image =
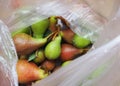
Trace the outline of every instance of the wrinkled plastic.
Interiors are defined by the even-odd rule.
[[[85,55],[77,59],[72,62],[67,66],[63,68],[62,68],[51,75],[47,78],[33,85],[34,86],[42,86],[42,85],[46,86],[50,85],[48,86],[119,86],[120,78],[119,72],[120,66],[119,59],[120,61],[120,53],[119,55],[120,47],[120,34],[119,36],[120,31],[119,26],[120,28],[119,22],[120,24],[120,14],[119,16],[120,11],[119,11],[115,18],[108,23],[105,27],[105,30],[102,31],[101,34],[96,42],[93,47],[94,48],[96,48],[93,51],[89,52]],[[50,83],[53,82],[55,83]],[[114,26],[114,30],[113,28]]]
[[[119,86],[118,83],[120,81],[119,70],[120,65],[119,62],[120,56],[119,52],[120,48],[120,36],[114,39],[114,40],[107,44],[85,55],[80,58],[79,58],[75,60],[70,64],[66,67],[62,68],[54,73],[54,74],[50,76],[44,80],[40,82],[39,82],[32,86],[35,86],[54,86],[108,86],[106,85],[113,86]],[[54,81],[55,80],[57,80],[53,83],[50,83]],[[114,76],[114,80],[113,78]]]
[[[7,26],[1,21],[0,22],[0,78],[1,76],[0,81],[1,81],[0,86],[17,86],[17,78],[16,69],[17,55],[15,49],[15,47],[13,43],[12,39],[10,35],[10,31],[9,33]]]
[[[45,2],[41,2],[41,4],[40,5],[24,8],[20,8],[16,11],[14,12],[12,16],[7,23],[7,24],[12,31],[18,30],[18,25],[19,27],[19,28],[24,27],[30,26],[32,24],[39,20],[43,20],[41,19],[46,18],[53,15],[58,15],[62,16],[67,19],[70,23],[71,25],[71,29],[77,34],[89,39],[93,42],[95,42],[97,39],[98,35],[100,31],[101,30],[102,30],[104,25],[107,21],[107,19],[99,14],[93,11],[86,3],[82,1],[82,2],[78,4],[76,3],[71,4],[70,2],[62,2],[58,0],[57,1]],[[56,9],[57,7],[57,11]],[[48,9],[49,8],[51,9]]]
[[[72,24],[71,26],[73,31],[79,35],[81,35],[84,37],[88,38],[92,41],[94,42],[93,48],[99,48],[89,52],[85,55],[75,60],[69,65],[57,71],[46,78],[32,85],[35,86],[80,86],[78,85],[84,86],[88,86],[92,84],[98,84],[99,81],[103,76],[105,74],[111,69],[113,65],[117,60],[117,55],[116,58],[113,58],[115,54],[116,56],[118,52],[114,52],[110,51],[112,49],[116,51],[119,50],[119,47],[115,47],[118,45],[119,41],[113,40],[111,43],[104,46],[100,48],[99,47],[115,38],[115,37],[119,35],[114,35],[119,32],[112,29],[110,29],[112,32],[115,31],[114,33],[110,33],[109,29],[110,23],[108,23],[108,17],[104,16],[105,17],[101,16],[103,14],[98,13],[90,8],[90,3],[89,5],[87,4],[83,1],[80,2],[76,0],[76,2],[72,2],[68,0],[62,2],[59,0],[53,1],[37,1],[40,3],[34,3],[36,4],[31,3],[30,6],[27,2],[27,6],[22,1],[23,5],[19,4],[18,6],[15,5],[16,9],[12,7],[12,12],[5,18],[5,22],[9,28],[10,32],[17,30],[22,27],[26,27],[29,26],[39,20],[41,20],[48,17],[52,15],[60,15],[64,17]],[[12,44],[12,40],[10,37],[10,33],[6,30],[8,30],[5,25],[4,29],[1,29],[0,34],[0,36],[2,40],[0,40],[0,46],[1,54],[0,54],[3,59],[0,60],[1,64],[7,64],[1,67],[5,68],[0,70],[5,71],[6,71],[4,75],[6,76],[2,76],[2,77],[7,79],[9,83],[6,83],[10,86],[17,86],[17,76],[15,70],[15,66],[17,59],[17,58],[13,43]],[[94,73],[93,75],[92,73],[97,70],[101,70],[105,70],[103,72],[98,75],[100,76],[95,77]],[[107,30],[104,26],[107,22],[108,29]],[[119,25],[117,20],[112,20],[117,22],[115,24],[119,26]],[[106,57],[110,57],[104,60],[102,60]],[[111,25],[112,23],[114,26],[114,22],[111,21]],[[118,36],[117,40],[120,38]],[[90,78],[92,80],[89,80],[89,76]],[[109,35],[110,36],[105,36],[105,35]],[[3,23],[0,25],[4,25]],[[101,39],[98,37],[102,37]],[[108,37],[111,36],[112,38]],[[105,32],[104,33],[104,34],[101,33]],[[115,8],[117,7],[116,5]],[[4,40],[5,42],[2,41]],[[98,68],[99,68],[101,69],[97,69]],[[6,86],[8,85],[3,85]]]

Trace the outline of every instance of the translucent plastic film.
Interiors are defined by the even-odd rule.
[[[88,86],[108,86],[106,85],[115,86],[119,86],[119,82],[120,78],[119,73],[119,66],[120,68],[119,61],[120,57],[119,53],[120,45],[120,39],[119,32],[120,34],[119,26],[119,22],[120,24],[119,17],[120,19],[119,10],[117,14],[113,19],[113,20],[108,23],[104,28],[105,28],[101,33],[101,34],[98,38],[98,39],[94,45],[93,48],[97,48],[93,51],[88,53],[82,57],[79,58],[74,61],[69,65],[66,67],[61,69],[42,81],[37,83],[34,85],[32,86],[36,86],[38,85],[43,86],[41,85],[47,86],[50,82],[52,86]],[[55,83],[51,83],[51,82],[54,82],[55,80]],[[103,45],[105,46],[102,46]],[[100,47],[101,46],[103,47]],[[101,48],[98,48],[99,47]]]
[[[0,85],[3,86],[16,86],[18,85],[17,81],[16,68],[17,55],[16,54],[15,49],[11,36],[10,32],[9,32],[7,27],[1,20],[0,22],[0,65],[1,63],[0,68],[0,77],[1,75],[0,81],[1,81]],[[4,81],[5,80],[7,81]]]
[[[104,24],[107,22],[106,18],[97,13],[93,10],[91,9],[89,5],[88,5],[84,2],[83,1],[79,3],[75,3],[71,4],[72,3],[68,1],[64,1],[62,2],[58,0],[56,1],[52,0],[54,1],[42,2],[41,1],[39,5],[37,4],[34,6],[23,7],[16,10],[18,11],[13,12],[12,16],[8,19],[7,24],[11,31],[16,30],[17,30],[19,25],[19,27],[26,27],[34,23],[38,20],[41,19],[54,15],[62,16],[63,17],[69,21],[71,25],[71,29],[77,34],[89,39],[93,42],[95,42],[97,39],[99,33],[103,28]],[[56,9],[57,7],[57,11]],[[51,9],[48,9],[49,8]]]
[[[119,73],[119,69],[120,65],[119,62],[120,56],[119,52],[120,46],[120,36],[119,36],[113,40],[105,45],[95,50],[94,50],[83,56],[82,57],[75,60],[70,64],[67,66],[57,71],[53,74],[47,78],[39,82],[32,86],[49,86],[47,85],[52,86],[107,86],[105,85],[114,86],[118,86],[119,82],[119,77],[120,79]],[[55,83],[50,83],[53,82]]]
[[[99,83],[100,79],[102,83],[102,78],[105,76],[103,75],[108,76],[106,72],[110,71],[113,66],[118,63],[117,61],[119,58],[119,53],[118,55],[120,38],[119,37],[114,40],[113,39],[117,36],[119,35],[119,28],[118,30],[119,25],[118,20],[114,19],[110,22],[108,21],[110,21],[109,17],[104,16],[104,14],[98,12],[90,6],[90,3],[86,2],[82,0],[81,1],[77,0],[63,0],[65,1],[57,0],[49,0],[45,1],[41,0],[36,0],[33,4],[33,1],[25,0],[8,0],[7,5],[8,3],[10,7],[6,8],[7,9],[9,8],[13,11],[10,11],[11,13],[3,17],[1,17],[5,22],[9,28],[10,32],[16,31],[20,29],[20,28],[24,28],[29,26],[39,21],[54,15],[62,16],[70,22],[72,30],[79,35],[89,39],[95,44],[93,44],[93,48],[99,48],[89,52],[85,55],[75,60],[69,65],[60,69],[52,74],[46,78],[33,84],[33,86],[94,86]],[[11,37],[7,27],[1,22],[0,33],[0,62],[2,67],[1,67],[0,71],[5,72],[4,76],[0,75],[0,76],[4,78],[5,77],[8,81],[9,86],[17,86],[18,84],[16,70],[15,72],[17,57],[14,45]],[[115,13],[115,11],[110,11],[109,14]],[[118,5],[114,6],[113,4],[113,8],[115,7],[115,9]],[[6,12],[1,15],[7,14]],[[4,7],[4,4],[0,6]],[[111,25],[115,25],[112,28]],[[109,43],[108,42],[108,41],[113,41]],[[112,52],[111,50],[115,51],[116,52]],[[0,85],[3,86],[8,86],[6,85]],[[4,83],[2,84],[7,84],[3,81]],[[103,26],[106,25],[105,27]],[[119,81],[117,78],[116,79]]]

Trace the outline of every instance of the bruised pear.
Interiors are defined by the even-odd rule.
[[[39,80],[44,78],[48,76],[48,74],[43,70],[39,68],[36,64],[32,62],[28,62],[27,60],[18,60],[16,67],[16,69],[18,77],[18,82],[22,84],[29,83],[33,81]]]
[[[62,36],[64,40],[68,43],[72,44],[76,47],[78,48],[82,48],[87,47],[90,43],[91,45],[91,41],[76,34],[70,29],[65,29],[61,31]]]
[[[33,37],[38,38],[43,38],[45,31],[48,29],[49,25],[49,19],[45,19],[40,21],[36,23],[35,23],[32,25],[31,26],[33,34]]]
[[[60,56],[61,50],[61,39],[62,41],[61,36],[62,35],[58,35],[55,39],[48,43],[45,48],[45,54],[46,58],[50,60],[54,60],[58,58]]]
[[[17,51],[18,55],[27,55],[31,53],[35,50],[43,46],[44,46],[47,41],[47,38],[37,39],[34,38],[27,34],[23,33],[18,33],[20,34],[16,34],[13,38],[14,43]]]
[[[81,49],[77,48],[70,44],[65,44],[67,43],[63,44],[62,44],[61,48],[62,46],[61,50],[61,54],[60,57],[62,61],[66,61],[73,60],[75,57],[76,59],[76,56],[80,55],[88,51],[88,49]]]

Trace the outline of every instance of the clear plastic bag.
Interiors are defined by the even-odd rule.
[[[10,31],[9,33],[7,26],[1,21],[0,22],[0,74],[1,78],[0,81],[1,81],[0,85],[3,86],[9,86],[7,85],[12,86],[17,86],[18,82],[17,81],[16,68],[17,56],[16,52],[12,39],[10,35]]]
[[[106,32],[110,29],[105,30],[104,25],[104,24],[108,23],[108,19],[107,18],[102,16],[94,11],[83,1],[79,2],[79,1],[72,2],[68,0],[69,1],[66,0],[62,2],[59,0],[53,1],[55,0],[51,1],[47,0],[49,1],[38,1],[39,3],[32,4],[34,3],[32,3],[27,5],[22,2],[23,4],[12,10],[14,11],[10,15],[6,17],[5,22],[9,28],[10,32],[15,31],[22,27],[26,27],[34,23],[39,20],[41,20],[52,15],[60,15],[66,18],[72,25],[72,27],[71,25],[73,31],[78,34],[88,38],[96,44],[93,45],[93,49],[94,47],[96,48],[106,43],[112,39],[106,36],[102,41],[98,39],[99,36],[102,37],[100,33],[101,32]],[[115,53],[110,52],[109,52],[110,50],[111,49],[115,47],[115,51],[117,49],[116,46],[118,42],[115,41],[115,45],[113,40],[113,42],[98,49],[90,52],[83,56],[75,60],[69,65],[57,71],[48,77],[35,84],[32,85],[35,86],[61,86],[77,86],[82,83],[84,85],[84,81],[87,85],[84,86],[87,86],[88,86],[89,82],[90,84],[95,82],[94,79],[94,77],[90,82],[85,80],[87,80],[89,75],[96,70],[97,70],[97,66],[101,68],[101,65],[105,65],[106,66],[101,69],[110,69],[112,65],[109,66],[110,63],[108,62],[114,63],[116,60],[111,60]],[[1,55],[4,59],[3,58],[4,61],[1,60],[0,62],[8,64],[2,68],[7,68],[8,70],[9,71],[4,73],[6,74],[10,73],[12,75],[9,75],[10,85],[8,86],[17,86],[17,79],[15,69],[15,64],[17,60],[16,52],[15,52],[13,43],[12,42],[12,38],[6,38],[10,40],[6,40],[3,38],[6,37],[5,34],[8,37],[10,37],[10,33],[2,32],[1,32],[0,37],[7,42],[3,43],[1,40],[1,44],[0,48],[2,51]],[[11,49],[10,45],[6,50],[3,49],[6,44],[7,43],[12,45],[13,46]],[[102,61],[105,56],[109,55],[109,53],[110,53],[110,58],[106,58],[106,60]],[[111,34],[115,36],[111,36],[114,38],[117,36],[112,33],[108,32],[108,34],[111,35]],[[5,26],[4,30],[2,28],[1,31],[5,31],[6,31]],[[107,41],[105,42],[101,42],[105,40],[107,39]],[[82,29],[84,26],[85,30]],[[107,71],[106,70],[103,72],[105,73]],[[96,56],[99,54],[101,56]],[[105,49],[104,51],[101,49]],[[110,30],[113,31],[113,29]],[[80,9],[75,9],[78,8]],[[105,33],[103,34],[106,35]],[[105,51],[107,50],[108,52]],[[2,56],[5,55],[7,56]],[[7,58],[10,57],[12,58]],[[80,79],[78,78],[81,77]],[[57,11],[56,9],[57,7]],[[6,52],[7,50],[7,54]],[[72,81],[72,85],[71,83]]]
[[[57,71],[53,74],[47,78],[33,85],[34,86],[43,86],[41,85],[48,86],[84,86],[119,86],[120,77],[119,74],[120,65],[119,62],[120,56],[119,52],[120,48],[120,37],[119,35],[120,31],[119,26],[120,28],[119,22],[120,24],[120,18],[119,11],[115,18],[109,22],[106,26],[105,30],[102,31],[101,34],[98,39],[94,45],[95,49],[93,51],[89,52],[85,55],[77,59],[72,62],[67,66]],[[53,82],[55,83],[50,83]],[[114,30],[113,28],[114,26]]]
[[[119,81],[118,79],[120,78],[118,74],[119,66],[120,66],[118,61],[119,61],[120,57],[119,59],[120,40],[120,36],[116,38],[116,39],[109,43],[87,54],[82,57],[75,60],[70,64],[66,67],[59,70],[55,73],[44,80],[33,86],[38,86],[39,83],[39,86],[43,86],[42,85],[46,86],[50,85],[48,86],[103,86],[107,85],[114,86],[118,86],[119,83],[114,83]],[[53,83],[50,83],[54,81],[55,80],[57,81]],[[114,81],[112,78],[113,76],[115,79]],[[114,71],[113,73],[113,69],[115,69]],[[73,69],[74,67],[74,71]],[[114,73],[115,71],[115,75]],[[116,75],[116,79],[115,77]],[[118,85],[115,85],[116,84]]]
[[[83,1],[77,4],[77,2],[71,5],[71,2],[65,1],[62,2],[58,0],[56,1],[40,2],[40,4],[38,7],[37,3],[35,6],[23,7],[13,13],[11,18],[9,19],[8,20],[7,24],[8,26],[12,31],[16,29],[17,30],[19,25],[20,28],[21,26],[26,27],[34,23],[38,20],[42,18],[42,19],[48,17],[52,15],[58,15],[62,16],[67,19],[70,23],[71,25],[71,29],[77,34],[89,39],[93,42],[95,42],[97,40],[99,32],[103,29],[103,26],[107,23],[107,19],[99,14],[95,12],[91,9],[89,5],[88,5],[84,2]],[[57,7],[57,11],[56,9]],[[48,9],[49,8],[51,9]]]

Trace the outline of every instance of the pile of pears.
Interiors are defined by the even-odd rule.
[[[71,30],[70,24],[66,19],[61,16],[51,16],[47,18],[36,22],[30,26],[23,28],[21,28],[16,31],[12,32],[12,36],[13,40],[17,53],[18,57],[18,61],[16,65],[16,69],[18,76],[19,85],[24,86],[30,85],[30,84],[47,77],[48,76],[58,69],[67,65],[73,60],[83,55],[91,48],[92,44],[90,40],[81,36],[78,35]]]

